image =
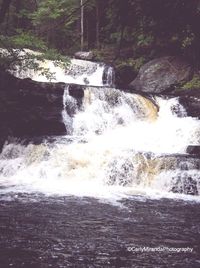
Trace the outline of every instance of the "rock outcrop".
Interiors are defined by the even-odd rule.
[[[137,72],[131,66],[123,65],[125,66],[120,66],[116,67],[116,84],[117,88],[122,88],[120,89],[128,88],[128,86],[133,79],[134,78],[136,78],[137,74]]]
[[[174,93],[173,96],[175,96],[179,97],[179,102],[185,109],[188,115],[189,116],[196,117],[200,119],[200,89],[195,89],[193,90],[181,90]]]
[[[66,133],[65,126],[62,121],[63,95],[65,84],[63,83],[42,83],[33,81],[30,79],[19,79],[7,73],[1,71],[0,74],[0,148],[8,136],[22,137],[29,136],[56,135],[61,135]]]
[[[129,84],[131,89],[138,91],[153,93],[159,93],[168,92],[172,91],[174,86],[189,80],[192,74],[192,69],[190,65],[182,59],[178,57],[168,56],[155,59],[142,66],[135,80]]]
[[[187,152],[187,153],[191,155],[200,156],[200,146],[198,145],[190,145],[189,147],[188,145]]]

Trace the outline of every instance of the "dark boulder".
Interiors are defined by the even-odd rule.
[[[84,96],[84,86],[80,85],[73,84],[69,85],[69,95],[75,98],[78,102],[82,103],[82,100]]]
[[[21,137],[28,136],[57,135],[62,135],[66,133],[65,126],[62,119],[63,101],[63,96],[65,85],[64,83],[42,83],[33,81],[30,79],[19,79],[6,72],[1,71],[0,74],[0,147],[9,136]]]
[[[181,83],[189,80],[192,74],[192,69],[190,65],[182,59],[178,57],[168,56],[155,59],[142,66],[140,70],[138,75],[134,81],[130,83],[129,87],[134,90],[152,93],[161,93],[169,91],[169,92],[173,90],[175,85],[177,85]]]
[[[187,153],[191,155],[195,155],[200,156],[200,146],[198,145],[190,145],[189,147],[188,145],[187,152]]]
[[[123,66],[116,67],[116,84],[117,88],[123,88],[121,89],[127,88],[130,83],[133,79],[134,78],[136,78],[137,74],[137,73],[132,66],[125,65]]]

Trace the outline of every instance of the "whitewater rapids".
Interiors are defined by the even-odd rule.
[[[0,184],[4,191],[24,192],[42,192],[46,194],[89,196],[108,198],[117,198],[129,195],[142,194],[153,196],[170,196],[174,189],[177,194],[187,194],[191,192],[199,198],[200,188],[198,164],[189,159],[179,159],[176,155],[184,156],[188,145],[199,145],[200,122],[196,118],[188,117],[184,109],[179,103],[178,98],[164,99],[157,96],[153,101],[139,95],[126,93],[113,88],[105,88],[86,87],[82,104],[79,109],[76,100],[69,93],[67,85],[63,97],[63,121],[66,127],[66,133],[69,129],[71,134],[61,137],[54,137],[54,142],[49,142],[48,136],[40,145],[30,144],[26,145],[17,141],[6,143],[0,156]],[[76,112],[72,118],[68,114],[66,107],[73,107]]]
[[[114,70],[112,66],[108,66],[103,63],[94,62],[66,57],[66,63],[59,61],[53,61],[45,59],[41,60],[33,57],[41,56],[42,53],[28,49],[19,50],[16,49],[12,50],[16,53],[16,57],[21,58],[21,65],[17,65],[9,71],[18,78],[30,78],[35,81],[42,82],[61,82],[71,84],[87,85],[98,86],[103,86],[114,87],[115,79],[115,75]],[[10,53],[8,50],[0,48],[0,54],[6,54],[10,57]],[[34,68],[35,65],[38,68]]]

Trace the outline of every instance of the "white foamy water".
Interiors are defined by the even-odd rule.
[[[49,70],[49,72],[53,74],[53,79],[51,79],[51,82],[60,82],[76,84],[83,85],[89,85],[102,86],[103,84],[103,76],[105,68],[105,65],[102,64],[85,61],[81,60],[73,59],[70,62],[69,67],[66,69],[60,67],[55,65],[53,61],[47,60],[44,61],[39,64],[40,68],[43,68]],[[38,71],[31,71],[33,72],[29,72],[29,77],[34,80],[36,81],[43,82],[49,82],[50,79]],[[23,72],[18,72],[17,76],[21,78],[27,77],[27,74],[22,71]]]
[[[113,68],[102,63],[98,63],[84,60],[74,59],[68,59],[68,66],[64,67],[62,62],[57,62],[49,60],[43,60],[43,61],[35,59],[36,60],[32,61],[38,65],[38,70],[27,68],[24,66],[31,65],[29,60],[22,60],[22,66],[17,66],[15,71],[11,70],[11,73],[20,78],[26,78],[28,77],[35,81],[44,82],[62,82],[72,84],[86,85],[101,86],[114,86],[115,81]],[[23,49],[25,50],[19,52],[19,56],[23,58],[30,57],[30,55],[41,55],[41,53],[33,51],[28,49]],[[5,50],[0,49],[0,52],[9,53]]]
[[[82,107],[77,109],[75,114],[72,118],[67,114],[66,107],[70,104],[76,105],[76,100],[68,94],[67,86],[63,98],[63,119],[66,129],[70,129],[70,136],[60,137],[52,144],[47,141],[40,145],[30,144],[26,146],[18,143],[6,144],[0,157],[0,185],[6,187],[5,191],[26,191],[31,192],[38,191],[48,194],[52,194],[88,196],[108,198],[116,198],[139,194],[144,194],[152,196],[157,195],[169,197],[172,190],[178,193],[200,194],[198,163],[179,157],[174,156],[174,154],[185,154],[187,145],[200,145],[199,135],[200,125],[199,120],[187,116],[177,97],[167,100],[157,97],[155,103],[139,95],[125,93],[115,89],[107,88],[93,88],[89,87],[85,90]],[[180,117],[174,112],[179,111]]]

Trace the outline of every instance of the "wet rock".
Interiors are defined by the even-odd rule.
[[[116,84],[117,88],[123,88],[121,89],[127,88],[129,84],[130,84],[134,77],[135,79],[137,75],[137,74],[135,70],[134,71],[133,67],[125,65],[126,66],[121,66],[116,68]]]
[[[200,168],[200,158],[196,155],[178,154],[175,154],[171,155],[163,155],[158,158],[161,160],[161,164],[163,161],[164,166],[164,170],[176,170],[174,169],[183,170],[181,171],[185,170],[186,171],[191,169],[195,170],[199,170]],[[167,169],[166,166],[166,162],[167,164]]]
[[[63,83],[42,83],[33,81],[30,79],[18,79],[8,73],[0,72],[0,120],[1,124],[0,141],[0,146],[8,136],[17,136],[15,137],[30,136],[55,135],[62,135],[66,133],[65,127],[62,121],[63,95],[65,84]]]
[[[116,159],[113,161],[108,165],[107,174],[107,184],[109,185],[113,185],[130,186],[133,180],[134,168],[132,161],[129,159],[125,159],[121,158],[123,159]]]
[[[162,57],[161,58],[155,59],[142,66],[140,70],[138,75],[134,81],[129,84],[130,88],[134,90],[152,93],[159,93],[169,91],[169,92],[173,90],[175,85],[189,80],[192,74],[192,69],[190,65],[182,59],[177,57],[170,56]]]
[[[188,146],[187,151],[187,153],[192,155],[196,155],[200,156],[200,146],[196,146],[192,145],[190,146]]]
[[[173,96],[175,96],[179,97],[179,103],[184,107],[186,111],[188,116],[190,116],[200,118],[200,90],[196,89],[192,90],[186,90],[178,91],[173,94]]]
[[[65,72],[66,75],[71,77],[72,78],[77,79],[81,76],[83,76],[83,81],[86,85],[87,84],[89,83],[88,76],[89,76],[95,73],[100,65],[100,64],[95,63],[90,61],[82,60],[73,60],[71,64],[70,63],[69,68],[66,69]]]
[[[94,55],[92,51],[84,52],[86,51],[82,52],[84,51],[78,51],[80,52],[76,52],[74,55],[74,56],[76,59],[87,60],[93,60],[94,59]]]
[[[142,187],[149,186],[154,188],[156,184],[156,188],[161,186],[161,188],[170,192],[193,195],[199,195],[199,185],[200,175],[199,171],[200,165],[200,158],[196,156],[183,154],[165,155],[157,156],[153,154],[149,153],[137,153],[136,155],[135,153],[131,159],[130,156],[120,157],[115,159],[108,164],[106,175],[106,183],[109,185],[116,185],[136,187],[138,186]],[[165,176],[166,172],[167,174],[166,178]]]
[[[82,102],[84,95],[84,91],[85,87],[84,86],[72,84],[73,85],[69,85],[69,95],[76,99],[78,107],[79,105],[79,108],[82,104]]]
[[[183,177],[185,178],[179,177],[177,177],[173,179],[177,182],[173,183],[175,184],[172,188],[172,192],[176,193],[192,195],[198,195],[197,181],[191,177]]]

